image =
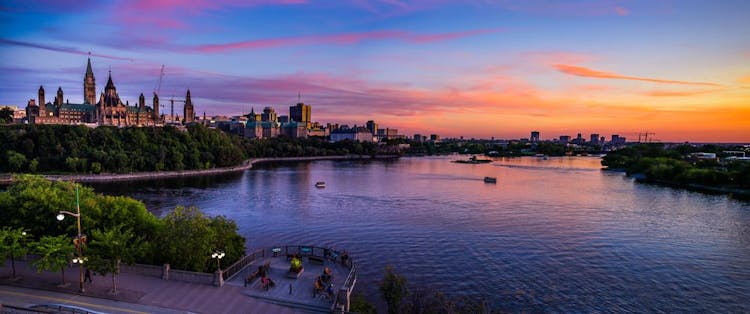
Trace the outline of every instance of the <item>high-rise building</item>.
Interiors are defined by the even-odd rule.
[[[599,144],[599,134],[593,133],[590,136],[590,140],[591,144],[595,145]]]
[[[440,142],[440,136],[436,134],[431,134],[430,137],[430,141],[435,142]]]
[[[290,106],[290,110],[289,119],[292,121],[301,123],[306,125],[311,122],[311,106],[300,102],[294,106]]]
[[[277,122],[277,115],[274,109],[270,107],[265,107],[261,115],[261,121],[266,122]]]
[[[539,142],[540,140],[540,132],[538,131],[533,131],[531,132],[530,141],[533,142]]]
[[[367,120],[366,127],[369,131],[370,130],[374,137],[376,134],[377,136],[378,124],[372,120],[369,120],[368,122]]]
[[[570,136],[564,135],[559,137],[559,141],[563,143],[568,143],[570,140]]]

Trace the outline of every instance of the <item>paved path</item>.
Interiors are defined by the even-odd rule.
[[[157,278],[125,273],[120,274],[117,278],[117,282],[119,293],[115,295],[110,293],[112,283],[111,277],[93,276],[93,283],[85,283],[86,293],[78,294],[79,280],[79,268],[68,268],[65,272],[65,278],[69,285],[60,288],[61,272],[46,272],[37,273],[30,264],[22,261],[16,261],[16,276],[21,279],[10,280],[11,271],[10,262],[6,262],[0,269],[0,285],[20,287],[69,294],[75,294],[154,307],[196,313],[299,313],[300,310],[269,303],[255,299],[244,294],[245,290],[242,286],[227,285],[223,287],[164,280]],[[7,300],[7,296],[0,299],[3,301]]]

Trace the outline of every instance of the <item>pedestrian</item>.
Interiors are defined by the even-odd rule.
[[[341,257],[342,265],[347,266],[348,266],[347,264],[349,257],[347,251],[343,251],[343,254],[342,252]]]
[[[85,275],[84,283],[85,282],[93,283],[92,282],[91,273],[90,269],[86,268]]]

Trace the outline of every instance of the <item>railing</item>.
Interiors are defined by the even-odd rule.
[[[163,278],[164,268],[163,266],[148,265],[142,264],[135,264],[131,265],[124,264],[120,265],[120,272],[132,273],[140,275],[152,277]]]
[[[356,265],[353,260],[349,259],[350,270],[345,281],[344,282],[343,286],[339,289],[339,293],[337,293],[331,306],[331,313],[348,313],[349,311],[350,302],[351,294],[356,283]],[[342,296],[341,293],[346,294]],[[346,298],[342,300],[339,299]]]
[[[179,270],[173,270],[169,269],[169,280],[174,280],[193,283],[206,284],[214,284],[215,275],[211,273],[207,273],[195,272]]]
[[[245,255],[236,262],[223,270],[222,275],[224,280],[227,281],[231,279],[242,272],[245,268],[257,259],[257,257],[265,257],[265,249],[258,249]]]

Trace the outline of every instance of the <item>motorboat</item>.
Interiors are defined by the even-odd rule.
[[[497,181],[496,177],[484,177],[484,182],[487,183],[497,183]]]
[[[320,188],[324,188],[326,187],[326,183],[322,181],[320,181],[315,183],[315,187]]]
[[[489,159],[479,159],[475,156],[473,156],[467,160],[458,160],[452,161],[457,163],[472,164],[490,163],[493,161]]]

